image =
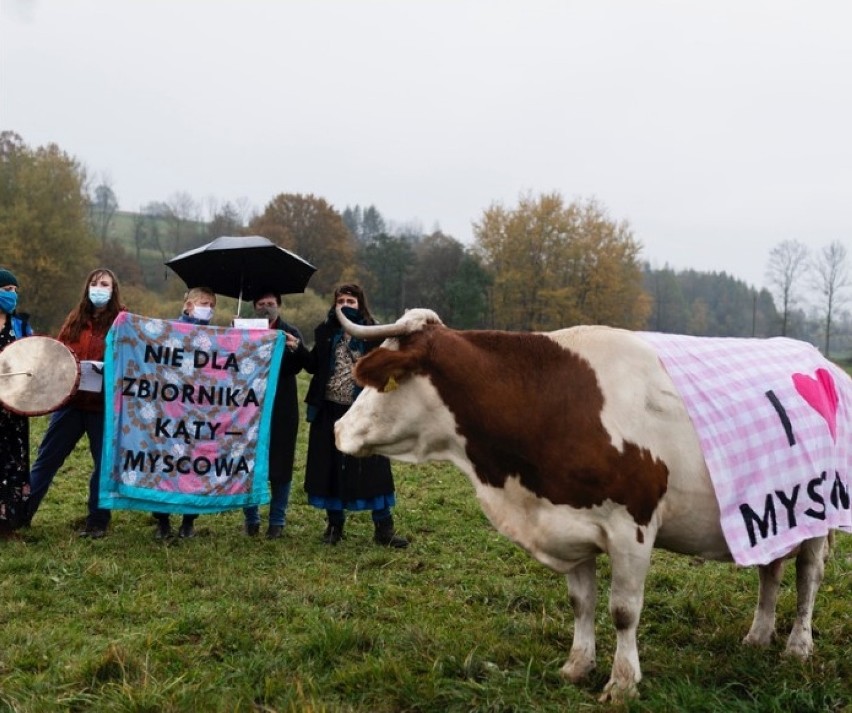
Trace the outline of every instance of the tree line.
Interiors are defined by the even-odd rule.
[[[374,312],[386,322],[411,307],[431,307],[452,327],[545,330],[584,323],[710,336],[793,336],[841,350],[848,348],[850,318],[844,307],[848,276],[845,248],[837,241],[812,257],[802,243],[780,243],[769,256],[766,275],[771,288],[758,291],[728,274],[653,268],[641,259],[641,247],[627,222],[614,220],[596,200],[567,201],[558,193],[520,195],[517,205],[491,204],[473,224],[474,242],[469,246],[438,230],[427,234],[413,226],[391,227],[376,206],[347,206],[340,212],[320,196],[284,193],[272,197],[260,212],[243,200],[223,203],[209,200],[205,210],[187,193],[176,193],[162,201],[151,201],[136,212],[122,211],[110,179],[90,177],[84,165],[54,145],[31,148],[13,131],[0,132],[0,264],[13,270],[22,282],[20,303],[43,333],[53,332],[79,296],[80,278],[99,263],[117,271],[129,309],[154,316],[173,317],[185,286],[163,266],[168,259],[222,235],[263,235],[319,267],[305,295],[286,297],[287,316],[308,335],[328,308],[328,298],[335,285],[348,280],[364,284]]]

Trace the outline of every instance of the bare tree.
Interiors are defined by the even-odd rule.
[[[145,237],[149,244],[155,247],[160,254],[163,262],[165,262],[167,257],[161,232],[161,222],[169,221],[170,209],[168,205],[164,203],[153,201],[142,206],[141,212],[148,220],[147,228]]]
[[[132,220],[133,230],[133,239],[135,250],[135,254],[137,263],[141,263],[141,250],[148,241],[150,231],[146,228],[150,218],[143,213],[135,213]]]
[[[165,203],[168,207],[167,219],[171,233],[171,247],[174,254],[178,254],[186,243],[192,230],[200,221],[200,207],[193,197],[188,192],[174,192]]]
[[[787,336],[790,314],[798,299],[796,288],[801,278],[807,273],[809,252],[805,245],[795,240],[788,240],[780,243],[771,250],[766,272],[766,276],[769,283],[773,288],[781,306],[781,336]]]
[[[814,285],[823,297],[822,307],[824,311],[825,338],[824,355],[829,358],[830,343],[833,316],[846,299],[843,290],[849,286],[849,271],[846,248],[838,241],[833,241],[818,254],[813,264],[815,276]]]
[[[100,182],[94,189],[89,199],[89,215],[93,233],[100,239],[102,247],[106,245],[110,226],[119,206],[117,198],[112,186],[111,178],[105,173]]]

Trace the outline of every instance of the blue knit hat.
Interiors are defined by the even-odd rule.
[[[0,268],[0,288],[5,287],[11,285],[18,287],[18,282],[14,274],[10,271],[4,268]]]

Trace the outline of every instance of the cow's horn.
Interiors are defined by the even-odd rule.
[[[352,322],[344,315],[340,306],[336,306],[336,314],[338,319],[344,330],[355,338],[370,341],[377,341],[406,334],[408,331],[407,325],[397,323],[381,325],[360,325]]]

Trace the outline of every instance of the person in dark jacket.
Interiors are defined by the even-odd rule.
[[[12,412],[0,406],[0,535],[7,534],[28,522],[28,500],[30,492],[29,469],[29,422],[27,417]],[[18,294],[18,280],[11,271],[0,267],[0,350],[15,341],[33,333],[25,317],[16,313]]]
[[[374,539],[377,544],[399,548],[408,547],[408,541],[396,533],[391,511],[395,503],[395,488],[389,460],[382,456],[356,458],[342,453],[335,447],[333,424],[347,412],[359,391],[351,375],[354,362],[378,344],[354,339],[343,331],[335,314],[335,306],[339,305],[354,323],[374,324],[363,289],[355,284],[343,284],[335,290],[333,303],[324,322],[316,327],[314,347],[304,358],[304,369],[313,375],[306,398],[310,425],[305,484],[309,504],[326,511],[327,525],[322,539],[326,544],[336,545],[344,535],[345,511],[371,510],[375,529]]]
[[[286,515],[292,484],[292,475],[299,418],[297,387],[295,375],[302,370],[304,358],[308,353],[303,344],[303,336],[297,328],[283,321],[280,316],[281,295],[271,291],[265,291],[253,301],[256,316],[268,320],[270,329],[278,329],[285,332],[286,348],[279,374],[276,390],[269,439],[269,465],[268,472],[271,492],[266,537],[272,540],[281,537],[286,523]],[[253,537],[259,534],[261,521],[259,507],[253,506],[244,509],[244,532]]]
[[[84,529],[78,533],[81,537],[98,538],[104,537],[111,518],[110,510],[98,508],[99,482],[104,422],[104,394],[100,392],[78,390],[67,404],[52,414],[31,472],[31,495],[29,503],[29,520],[35,515],[56,474],[84,434],[88,437],[89,447],[93,462],[93,469],[89,483],[88,512]],[[57,338],[72,350],[79,360],[104,361],[106,335],[114,320],[124,308],[121,303],[118,279],[110,269],[98,268],[89,273],[84,283],[79,303],[66,317]]]

